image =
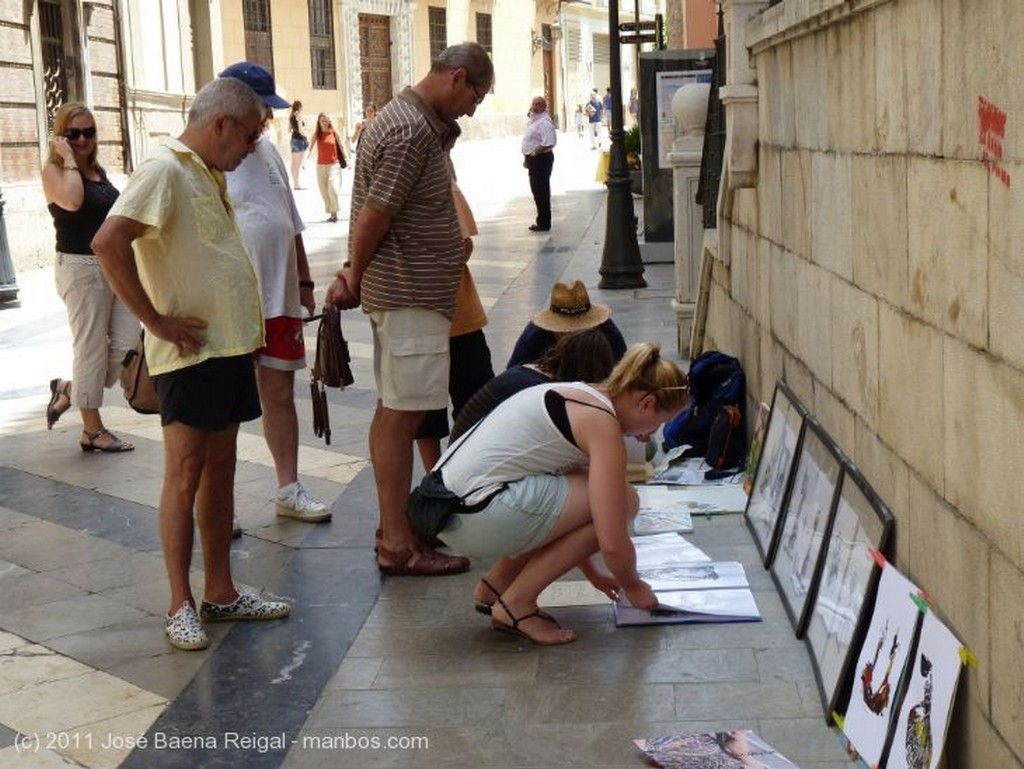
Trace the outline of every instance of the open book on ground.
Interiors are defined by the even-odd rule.
[[[755,732],[748,730],[736,730],[731,732],[702,733],[634,740],[634,744],[638,747],[648,762],[664,769],[746,769],[751,766],[763,769],[797,769],[796,765],[769,745]]]
[[[659,608],[653,612],[633,608],[623,596],[614,606],[616,626],[659,624],[708,623],[760,621],[761,617],[742,566],[739,562],[713,562],[695,546],[686,543],[687,548],[680,548],[676,540],[687,542],[675,533],[636,538],[638,574],[654,589],[659,601]],[[686,560],[684,555],[689,547],[704,557]]]

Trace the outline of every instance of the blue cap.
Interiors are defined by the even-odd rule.
[[[275,93],[275,82],[272,74],[257,64],[250,62],[239,62],[228,67],[220,73],[220,77],[237,79],[249,86],[261,99],[266,106],[277,109],[287,108],[291,106],[289,102]]]

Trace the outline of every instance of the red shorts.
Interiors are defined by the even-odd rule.
[[[266,345],[256,351],[257,360],[260,365],[280,370],[291,371],[300,370],[306,366],[302,319],[287,317],[274,317],[265,319],[265,329]]]

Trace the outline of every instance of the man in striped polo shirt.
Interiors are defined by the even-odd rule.
[[[449,329],[463,263],[467,260],[451,189],[452,181],[448,151],[460,132],[455,119],[473,115],[493,84],[493,64],[483,47],[471,42],[448,47],[432,62],[429,74],[385,105],[362,135],[358,147],[352,196],[349,258],[328,290],[327,299],[345,310],[360,305],[370,317],[374,344],[374,371],[379,398],[368,437],[379,501],[378,565],[382,573],[393,575],[437,575],[463,572],[469,568],[469,559],[444,555],[416,541],[402,510],[411,486],[414,438],[427,410],[448,408]]]

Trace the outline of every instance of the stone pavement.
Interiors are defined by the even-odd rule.
[[[276,483],[259,422],[242,426],[235,503],[246,534],[232,546],[237,579],[292,598],[295,610],[287,622],[210,625],[211,647],[203,652],[173,652],[161,634],[167,592],[156,521],[163,460],[158,418],[134,414],[115,392],[103,410],[107,425],[138,446],[131,455],[107,456],[78,451],[78,415],[69,411],[49,433],[44,418],[49,378],[70,375],[70,338],[48,268],[20,275],[20,302],[0,308],[0,701],[0,766],[7,767],[460,767],[640,767],[630,740],[641,736],[751,727],[804,768],[847,765],[834,731],[826,728],[807,652],[796,638],[739,515],[698,521],[693,541],[716,559],[744,562],[765,622],[754,624],[615,629],[607,606],[561,610],[558,616],[581,637],[568,647],[541,650],[494,632],[472,608],[471,591],[483,564],[466,576],[380,579],[371,552],[376,506],[365,435],[373,408],[370,331],[360,312],[343,315],[357,385],[331,395],[332,446],[313,438],[305,375],[298,382],[301,481],[317,495],[333,503],[333,522],[315,526],[275,517],[272,500]],[[646,290],[605,292],[596,289],[604,230],[604,189],[592,181],[597,155],[566,136],[556,152],[553,232],[532,234],[533,206],[515,138],[461,143],[455,150],[456,169],[481,229],[471,266],[490,318],[487,337],[499,370],[528,316],[545,305],[554,280],[581,278],[595,300],[608,303],[628,340],[660,340],[667,355],[676,353],[671,265],[648,265]],[[327,224],[315,189],[298,193],[319,298],[344,254],[348,220]]]

